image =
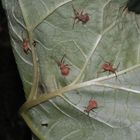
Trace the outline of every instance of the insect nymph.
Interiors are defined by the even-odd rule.
[[[110,73],[108,74],[113,73],[114,73],[117,79],[117,75],[116,72],[118,68],[120,63],[116,66],[118,67],[114,67],[112,63],[104,60],[102,56],[99,56],[103,59],[104,63],[102,64],[101,65],[101,69],[104,71],[100,71],[96,74],[98,75],[99,73],[108,72]]]
[[[88,113],[89,116],[90,111],[94,111],[95,108],[96,110],[97,106],[98,108],[96,100],[90,99],[88,104],[85,110],[83,111],[86,112]]]
[[[24,37],[23,36],[23,31],[22,33],[22,37],[23,41],[22,46],[23,50],[27,55],[29,51],[31,51],[30,47],[29,46],[29,39],[28,39]]]
[[[76,23],[81,22],[83,23],[81,24],[86,24],[90,19],[89,14],[88,13],[84,13],[83,10],[80,12],[79,12],[75,9],[73,5],[72,6],[74,14],[73,20],[74,18],[73,29],[76,21]]]
[[[70,71],[70,66],[69,68],[70,65],[69,64],[65,64],[65,60],[64,59],[65,55],[64,54],[60,62],[57,62],[58,65],[60,69],[61,73],[63,76],[67,76],[68,75]]]

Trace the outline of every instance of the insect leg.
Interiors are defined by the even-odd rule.
[[[117,76],[116,72],[120,64],[120,61],[115,69],[114,67],[114,72],[113,72],[115,75],[117,80]]]
[[[95,108],[90,111],[97,113],[94,109],[97,109]]]
[[[120,64],[120,61],[115,69],[117,70]]]
[[[76,18],[74,16],[74,20],[73,24],[72,29],[74,29],[74,25],[75,25]]]
[[[75,16],[76,16],[78,12],[77,11],[74,7],[73,3],[72,5],[73,11]]]
[[[105,70],[101,71],[98,71],[97,74],[97,78],[101,72],[102,73],[106,72],[106,70]]]
[[[99,55],[104,62],[110,64],[111,64],[111,63],[107,61],[100,55]]]
[[[83,15],[83,9],[80,14],[81,15]]]
[[[76,23],[76,24],[79,23],[80,20],[78,19]]]
[[[114,72],[116,79],[118,78],[116,72]]]

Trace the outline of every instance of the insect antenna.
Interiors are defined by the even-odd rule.
[[[95,98],[93,97],[94,98],[91,97],[89,101],[90,101]]]
[[[57,64],[59,66],[60,66],[60,62],[53,56],[50,56],[50,58],[54,60]]]
[[[100,55],[99,55],[104,62],[109,64],[111,63],[107,61]]]
[[[73,4],[72,3],[72,7],[75,17],[78,13],[79,14],[77,10],[75,9]]]
[[[72,7],[75,17],[73,17],[74,20],[72,28],[73,29],[75,24],[76,18],[76,17],[78,14],[77,10],[75,9],[73,4],[72,3]]]
[[[64,54],[60,62],[63,63],[64,63],[64,59],[66,56],[66,54]]]
[[[105,61],[103,57],[100,55],[99,55],[103,61]]]
[[[21,35],[22,39],[24,38],[23,31],[21,31]]]

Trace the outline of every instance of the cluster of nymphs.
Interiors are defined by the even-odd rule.
[[[116,66],[118,67],[113,67],[113,64],[109,63],[111,62],[105,61],[104,62],[101,66],[102,71],[100,71],[96,74],[98,75],[99,73],[108,72],[110,73],[108,74],[112,73],[115,74],[115,75],[117,79],[117,75],[116,72],[118,68],[120,63]],[[60,69],[62,75],[64,76],[68,76],[70,72],[70,66],[72,65],[68,64],[65,64],[64,58],[65,56],[64,54],[61,60],[62,61],[57,62],[58,65]]]
[[[75,25],[75,23],[77,23],[81,22],[83,25],[87,23],[90,19],[90,17],[88,13],[86,13],[83,11],[80,12],[75,9],[73,5],[72,3],[72,7],[74,15],[73,19],[74,21],[72,27],[73,29]],[[56,61],[57,64],[60,70],[62,76],[68,76],[70,72],[71,69],[70,68],[71,65],[70,64],[66,64],[65,61],[65,55],[66,57],[65,53],[60,61]],[[115,75],[117,79],[117,76],[116,71],[119,65],[119,63],[117,67],[113,67],[113,64],[109,63],[111,62],[104,61],[104,62],[101,66],[101,71],[96,74],[98,74],[102,72],[107,72],[115,74]],[[86,112],[89,116],[90,111],[95,111],[93,110],[97,108],[97,104],[96,100],[92,99],[90,99],[88,104],[85,108],[84,112]],[[27,54],[30,52],[31,52],[31,50],[29,46],[29,39],[23,37],[23,33],[22,35],[23,41],[23,45],[22,45],[24,53]],[[36,41],[33,41],[32,45],[35,47],[36,45]],[[123,10],[124,10],[128,7],[126,6]]]
[[[80,12],[75,9],[72,3],[72,7],[74,15],[73,19],[74,19],[73,25],[73,29],[76,22],[77,23],[81,22],[82,24],[86,24],[90,19],[89,14],[82,11]],[[57,63],[60,69],[62,75],[64,76],[68,76],[70,72],[70,66],[69,64],[65,64],[64,57],[66,56],[64,55],[59,63],[58,61]],[[97,73],[105,72],[114,73],[116,76],[117,78],[116,71],[118,67],[118,65],[115,69],[113,66],[110,62],[105,61],[105,63],[101,65],[101,68],[103,71]],[[24,53],[29,54],[27,53],[31,52],[31,50],[29,46],[29,41],[28,39],[23,37],[23,33],[22,35],[23,41],[23,49]],[[36,45],[36,41],[33,41],[32,45],[35,47]]]
[[[85,24],[89,21],[90,17],[89,19],[89,14],[87,13],[82,12],[84,11],[79,12],[75,9],[73,5],[72,6],[74,14],[73,20],[74,18],[73,29],[76,21],[76,23],[82,22],[80,23]],[[30,53],[28,52],[32,50],[30,48],[29,45],[29,40],[28,39],[23,37],[23,33],[22,32],[23,44],[23,50],[26,54]],[[34,47],[36,44],[35,40],[33,43]]]

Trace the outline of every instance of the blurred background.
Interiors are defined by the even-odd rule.
[[[4,9],[3,10],[1,0],[0,1],[0,139],[3,140],[31,140],[31,133],[29,129],[24,122],[18,113],[18,111],[20,107],[25,101],[24,93],[22,85],[17,68],[15,62],[10,43],[9,33],[8,32],[7,21]],[[140,0],[129,0],[126,4],[128,8],[128,11],[131,11],[137,13],[135,14],[140,14]]]

